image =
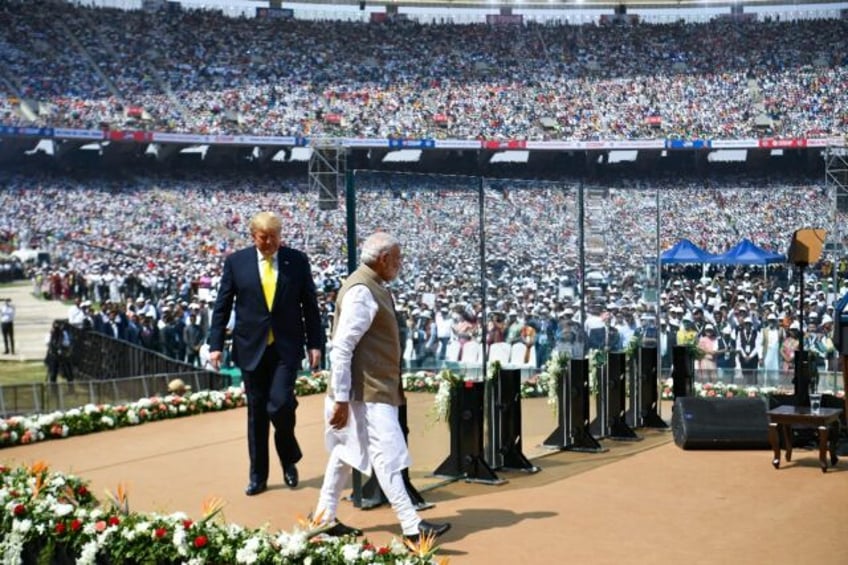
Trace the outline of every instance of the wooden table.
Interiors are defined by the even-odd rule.
[[[819,459],[822,472],[826,472],[828,466],[827,451],[830,450],[830,462],[834,467],[838,461],[836,450],[839,433],[841,409],[827,408],[822,408],[814,414],[809,407],[800,407],[784,405],[768,411],[769,422],[769,440],[774,452],[774,457],[772,463],[775,469],[779,468],[780,462],[780,432],[782,431],[785,448],[785,456],[787,462],[791,461],[792,453],[792,425],[817,429],[819,444]]]

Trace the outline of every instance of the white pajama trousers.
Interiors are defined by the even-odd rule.
[[[420,519],[406,490],[401,471],[410,465],[408,451],[399,422],[397,407],[385,404],[350,402],[351,417],[347,428],[341,434],[328,430],[328,446],[330,453],[315,515],[321,516],[323,521],[328,522],[335,519],[340,498],[354,467],[364,473],[372,472],[397,516],[404,535],[418,534]],[[352,457],[352,446],[366,452]],[[370,465],[360,464],[366,459]]]

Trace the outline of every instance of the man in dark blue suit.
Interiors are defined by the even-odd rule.
[[[210,326],[210,361],[216,370],[220,366],[227,325],[234,307],[235,324],[232,333],[232,360],[240,368],[247,396],[250,473],[246,494],[251,496],[266,491],[269,468],[269,426],[274,425],[274,442],[283,470],[285,483],[294,489],[298,482],[297,462],[303,457],[295,436],[296,411],[295,381],[304,356],[304,348],[308,349],[309,363],[314,370],[319,367],[324,336],[309,260],[303,252],[281,245],[281,219],[271,212],[260,212],[250,220],[249,227],[254,246],[235,251],[225,261]]]

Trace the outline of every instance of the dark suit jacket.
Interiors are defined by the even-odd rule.
[[[308,259],[303,252],[283,246],[277,251],[278,269],[277,285],[271,312],[267,307],[260,280],[257,249],[252,246],[232,253],[225,262],[211,321],[209,343],[210,351],[223,351],[226,326],[235,303],[235,326],[233,330],[233,361],[241,370],[252,371],[257,367],[265,350],[269,328],[273,330],[275,338],[273,345],[282,361],[298,368],[304,356],[304,349],[319,349],[323,344],[324,339],[314,283]]]
[[[589,333],[587,340],[589,349],[608,349],[611,351],[616,352],[621,349],[620,339],[620,335],[618,331],[615,327],[611,326],[610,327],[592,328]]]

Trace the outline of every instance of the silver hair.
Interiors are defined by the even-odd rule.
[[[376,262],[380,255],[389,251],[393,248],[399,245],[398,239],[385,232],[376,232],[368,237],[363,243],[361,253],[361,262],[367,265],[371,265]]]

